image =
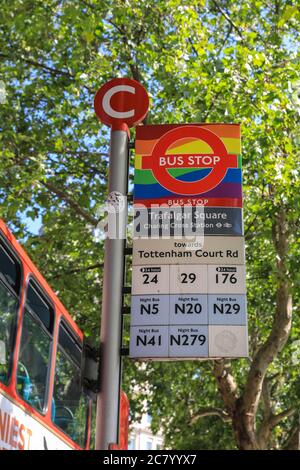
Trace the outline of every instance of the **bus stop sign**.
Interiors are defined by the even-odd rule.
[[[133,127],[140,123],[145,117],[148,111],[149,103],[148,95],[144,87],[137,81],[127,78],[117,78],[111,80],[103,85],[96,94],[94,101],[94,106],[95,112],[100,121],[109,126],[114,130],[124,130],[124,126]]]
[[[200,127],[191,125],[187,126],[178,127],[169,131],[159,139],[154,148],[151,155],[142,157],[142,169],[150,169],[158,183],[166,189],[178,194],[189,195],[204,193],[214,188],[220,184],[226,175],[228,168],[237,168],[238,164],[237,155],[229,154],[228,153],[224,144],[220,138],[210,130]],[[169,174],[168,169],[173,168],[188,168],[186,167],[211,168],[210,173],[199,181],[189,182],[178,180]],[[203,141],[211,148],[211,152],[207,153],[189,153],[181,154],[176,152],[172,152],[172,146],[179,141],[192,138]]]

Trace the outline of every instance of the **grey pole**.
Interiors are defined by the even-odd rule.
[[[123,237],[109,238],[105,239],[104,272],[101,329],[100,381],[100,392],[97,398],[96,437],[95,446],[96,450],[107,450],[111,443],[118,443],[119,425],[119,415],[121,371],[121,360],[120,351],[122,335],[122,294],[124,267],[124,255],[127,203],[125,209],[116,215],[116,225]],[[126,197],[128,180],[128,133],[124,130],[111,130],[108,190],[110,195],[114,190]]]

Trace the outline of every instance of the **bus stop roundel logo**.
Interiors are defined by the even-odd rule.
[[[162,136],[155,145],[151,155],[143,156],[142,161],[142,169],[150,169],[158,183],[166,189],[174,193],[184,195],[194,195],[207,192],[219,185],[226,175],[228,168],[237,168],[238,164],[237,155],[229,154],[222,140],[215,134],[211,131],[205,128],[193,125],[186,125],[171,130]],[[182,181],[171,175],[168,170],[172,168],[190,168],[198,169],[205,168],[210,170],[202,179],[195,181]],[[205,153],[193,153],[186,150],[182,153],[176,150],[181,142],[194,142],[198,140],[202,141],[212,150]]]

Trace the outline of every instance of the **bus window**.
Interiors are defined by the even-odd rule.
[[[28,285],[22,328],[22,332],[17,377],[17,384],[18,392],[24,400],[41,412],[44,410],[47,399],[47,389],[48,375],[50,368],[50,358],[54,320],[54,310],[34,281],[30,280]]]
[[[17,314],[19,303],[18,299],[20,287],[21,275],[21,268],[19,262],[16,261],[0,238],[0,381],[5,384],[8,384],[10,376],[15,334],[14,335],[15,330]]]
[[[83,394],[81,384],[81,367],[82,345],[64,322],[61,322],[59,329],[58,347],[56,360],[54,390],[53,394],[52,411],[52,418],[54,423],[73,440],[82,447],[85,447],[86,443],[88,408],[88,398]]]

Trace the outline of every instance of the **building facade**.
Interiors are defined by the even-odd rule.
[[[141,422],[135,423],[131,427],[131,433],[130,431],[128,450],[163,450],[163,437],[161,432],[159,432],[154,436],[151,430],[151,417],[148,413],[143,414]]]

